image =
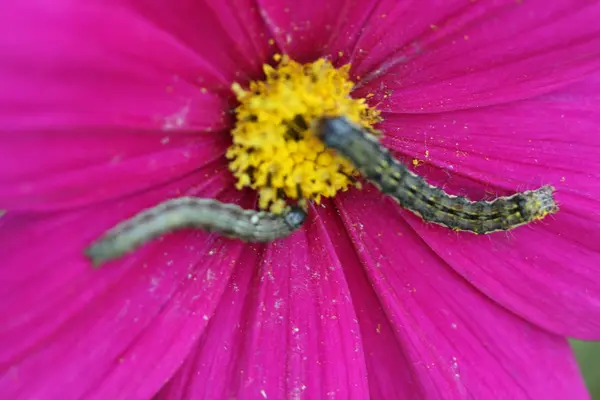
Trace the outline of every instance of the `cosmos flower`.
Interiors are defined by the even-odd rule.
[[[565,336],[600,339],[600,185],[600,49],[599,4],[581,1],[452,1],[436,2],[358,1],[255,2],[31,0],[2,5],[0,44],[0,208],[8,211],[0,220],[0,394],[9,399],[288,398],[392,399],[413,398],[587,398]],[[336,69],[351,63],[352,97],[380,111],[382,142],[430,183],[478,200],[552,183],[561,209],[554,217],[504,233],[476,236],[425,223],[367,184],[361,189],[342,184],[332,195],[311,203],[308,222],[289,238],[264,245],[243,243],[198,231],[172,233],[96,271],[83,256],[83,248],[107,229],[150,205],[181,195],[209,197],[255,209],[261,200],[231,172],[233,109],[251,81],[261,81],[277,53],[303,65],[326,57]],[[299,98],[293,90],[286,101]]]

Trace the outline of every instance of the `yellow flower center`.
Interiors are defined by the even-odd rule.
[[[246,91],[236,82],[231,87],[239,102],[236,111],[237,121],[232,133],[233,143],[226,153],[230,161],[229,168],[237,179],[237,188],[249,187],[259,192],[259,208],[280,214],[286,208],[288,200],[313,201],[318,204],[322,197],[333,197],[339,190],[346,191],[350,185],[357,185],[355,178],[358,174],[350,163],[325,146],[311,131],[314,120],[324,116],[343,116],[360,125],[369,128],[380,120],[379,111],[369,108],[364,99],[353,99],[350,94],[354,85],[349,78],[350,64],[336,70],[329,61],[322,59],[306,64],[300,64],[284,56],[275,56],[278,66],[263,65],[263,69],[266,77],[264,81],[252,81]]]

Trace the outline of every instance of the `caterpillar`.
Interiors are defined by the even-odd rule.
[[[526,191],[488,201],[472,201],[464,197],[451,195],[439,188],[431,185],[393,157],[388,150],[383,147],[371,133],[343,117],[324,117],[316,121],[314,132],[328,147],[333,149],[353,163],[365,178],[375,184],[383,193],[391,196],[402,206],[425,220],[459,231],[467,231],[477,234],[486,234],[498,231],[506,231],[542,218],[559,210],[553,197],[554,187],[547,185],[535,190]]]
[[[267,242],[286,237],[301,227],[306,219],[307,214],[300,206],[291,206],[286,213],[280,215],[268,212],[260,212],[252,210],[246,210],[234,204],[224,203],[211,199],[188,197],[181,197],[166,201],[143,211],[120,223],[108,231],[85,250],[85,254],[95,266],[119,257],[134,250],[143,244],[163,234],[185,228],[197,228],[211,232],[217,232],[225,236],[239,239],[249,242]]]

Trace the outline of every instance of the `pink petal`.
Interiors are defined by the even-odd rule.
[[[161,394],[161,398],[219,399],[224,398],[248,399],[267,398],[279,399],[300,397],[313,398],[339,397],[345,399],[363,399],[369,397],[361,341],[360,329],[342,269],[336,257],[331,239],[317,218],[308,222],[304,232],[299,232],[287,239],[270,244],[263,252],[256,255],[261,259],[259,268],[253,260],[241,260],[204,337],[199,342],[196,350]]]
[[[63,0],[50,2],[39,0],[6,6],[0,18],[4,34],[0,39],[0,45],[5,61],[0,72],[3,89],[0,99],[2,107],[3,130],[38,128],[57,125],[110,126],[168,129],[168,119],[186,107],[190,109],[181,124],[174,122],[175,128],[201,130],[223,128],[222,115],[224,102],[209,91],[223,78],[216,77],[214,71],[220,67],[211,62],[211,58],[197,53],[138,13],[121,6],[101,4],[79,3]],[[105,29],[109,22],[114,29]],[[205,82],[198,82],[198,77],[202,77]]]
[[[165,32],[172,36],[203,58],[207,65],[211,66],[214,76],[219,76],[219,84],[215,87],[223,90],[223,94],[230,94],[230,86],[233,81],[244,82],[262,77],[262,66],[275,52],[276,48],[270,41],[270,33],[261,16],[259,8],[253,0],[237,0],[233,2],[217,2],[209,0],[178,0],[166,2],[159,0],[143,1],[127,0],[131,8]],[[213,75],[198,74],[195,78],[201,84],[211,84]]]
[[[415,369],[419,362],[409,358],[406,353],[405,344],[396,338],[396,328],[380,302],[378,289],[373,287],[360,260],[342,219],[340,217],[340,210],[335,204],[328,204],[326,210],[319,210],[321,217],[334,245],[334,249],[341,265],[351,293],[353,303],[360,327],[364,356],[367,367],[370,393],[370,399],[407,399],[428,397],[427,387],[421,382]],[[354,227],[360,227],[368,223],[369,218],[353,224]]]
[[[161,26],[162,17],[167,26],[178,20],[178,26],[212,28],[215,20],[201,7],[189,11],[185,5],[132,10],[125,6],[42,0],[4,6],[0,19],[4,34],[0,36],[0,52],[5,60],[0,66],[0,141],[0,208],[49,210],[89,204],[94,201],[114,198],[180,177],[209,162],[222,153],[229,137],[222,132],[209,133],[229,126],[230,117],[225,114],[231,79],[243,67],[258,74],[261,59],[249,50],[243,54],[237,50],[251,46],[247,41],[237,40],[246,33],[252,33],[249,11],[238,15],[243,32],[228,25],[234,36],[217,35],[207,43],[225,50],[230,40],[239,44],[228,53],[236,67],[225,76],[211,49],[192,47]],[[225,13],[222,23],[233,24]],[[252,68],[241,59],[252,59]]]
[[[527,319],[560,335],[592,339],[600,339],[600,266],[597,261],[600,251],[600,202],[600,111],[597,106],[600,99],[600,75],[560,92],[515,104],[453,113],[411,117],[391,116],[385,121],[386,144],[426,162],[415,170],[433,184],[442,185],[449,193],[466,195],[475,200],[538,187],[544,184],[554,184],[560,209],[556,215],[534,224],[518,228],[508,234],[497,233],[481,238],[468,233],[457,234],[444,228],[424,223],[419,219],[405,213],[409,222],[435,251],[463,276],[495,300]]]
[[[390,200],[385,202],[375,189],[353,191],[338,202],[341,215],[369,281],[376,293],[392,326],[397,340],[402,346],[406,357],[412,364],[412,376],[423,388],[422,394],[410,398],[479,399],[513,398],[558,399],[588,399],[587,395],[572,353],[565,339],[542,330],[508,311],[490,299],[451,269],[405,221],[396,204]],[[391,393],[394,387],[382,387],[380,393]],[[369,377],[379,373],[381,369],[369,370]],[[400,398],[383,394],[375,398]],[[403,382],[391,382],[387,385],[403,385]],[[459,246],[448,248],[458,250]],[[365,346],[365,352],[372,350]]]
[[[421,113],[477,107],[527,98],[553,90],[600,68],[600,26],[597,22],[600,15],[600,3],[581,0],[546,1],[540,0],[523,1],[503,0],[479,2],[454,1],[400,2],[382,1],[370,14],[371,18],[366,23],[354,51],[348,58],[363,86],[355,95],[361,97],[373,92],[372,103],[389,112]]]
[[[43,133],[33,131],[23,132],[5,140],[0,149],[0,209],[19,211],[33,210],[38,211],[62,210],[92,204],[106,200],[113,200],[171,182],[193,173],[203,166],[214,165],[213,170],[218,167],[223,168],[225,161],[223,155],[231,140],[223,134],[209,134],[204,136],[192,134],[170,134],[166,132],[134,131],[95,129],[84,132],[76,128],[53,132],[48,129]]]
[[[325,55],[334,60],[352,50],[361,33],[364,24],[368,22],[369,13],[378,2],[371,0],[365,0],[358,2],[352,2],[345,0],[286,2],[275,0],[259,0],[260,14],[281,52],[288,54],[293,58],[301,62],[310,62]]]
[[[229,173],[219,173],[198,186],[201,178],[197,175],[161,188],[156,188],[136,197],[75,211],[42,216],[8,214],[0,220],[0,239],[3,244],[0,257],[3,261],[0,282],[0,293],[3,300],[0,306],[0,393],[10,399],[51,398],[149,398],[175,372],[206,325],[208,316],[212,315],[233,269],[233,263],[244,244],[199,232],[180,232],[166,236],[122,259],[95,271],[83,257],[83,248],[106,229],[143,208],[181,193],[206,197],[216,196],[231,180]],[[224,201],[235,201],[239,194],[218,197]]]

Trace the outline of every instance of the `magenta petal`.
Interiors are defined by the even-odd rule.
[[[83,256],[84,247],[112,224],[143,208],[178,194],[185,194],[213,197],[231,183],[229,174],[220,173],[197,187],[200,176],[195,176],[126,200],[46,217],[22,216],[10,213],[0,219],[0,231],[2,268],[0,272],[0,322],[0,393],[7,398],[150,398],[177,369],[189,351],[191,345],[201,334],[208,316],[212,315],[231,273],[230,263],[240,251],[242,244],[200,232],[186,231],[168,235],[124,258],[95,271]],[[225,201],[236,201],[235,196],[218,196]]]
[[[178,0],[166,2],[159,0],[152,1],[131,1],[133,8],[153,23],[201,56],[206,62],[214,67],[214,73],[220,75],[223,90],[228,92],[231,81],[240,81],[245,82],[262,74],[262,65],[273,52],[274,48],[269,42],[270,34],[254,1],[250,0],[238,0],[234,2],[218,2],[207,0]],[[201,75],[197,77],[199,84],[211,84],[211,77]]]
[[[276,42],[280,50],[300,62],[310,62],[324,55],[336,60],[339,56],[344,61],[360,36],[362,27],[368,19],[369,13],[377,2],[372,0],[365,0],[358,2],[352,2],[345,0],[334,0],[322,1],[312,0],[300,2],[285,2],[274,0],[259,0],[261,16]]]
[[[588,399],[587,394],[571,351],[565,339],[547,332],[515,315],[493,301],[452,270],[402,218],[395,203],[382,197],[375,189],[359,192],[354,191],[340,200],[341,215],[371,284],[378,295],[386,314],[393,326],[397,340],[403,347],[406,358],[412,361],[414,376],[424,388],[424,394],[413,398],[440,398],[449,399],[468,398],[485,399],[508,398],[563,399]],[[459,244],[447,249],[458,250]],[[369,371],[369,377],[380,371]]]
[[[360,97],[373,92],[372,104],[380,104],[381,109],[392,112],[420,113],[477,107],[527,98],[551,91],[600,68],[600,26],[597,22],[600,15],[600,3],[581,0],[546,1],[542,0],[520,1],[503,0],[474,2],[458,1],[430,2],[409,2],[383,1],[371,14],[351,59],[355,75],[360,76],[363,87],[355,94]]]
[[[5,61],[0,65],[0,80],[3,89],[0,93],[0,116],[2,123],[2,132],[63,126],[122,126],[139,128],[213,130],[224,126],[222,113],[226,105],[223,100],[203,88],[214,84],[217,80],[213,73],[217,67],[137,13],[122,7],[65,1],[48,2],[39,0],[20,5],[12,4],[4,8],[0,18],[4,33],[0,38],[0,50]],[[198,82],[200,76],[205,82]]]
[[[298,397],[317,398],[338,397],[344,399],[362,399],[369,398],[359,327],[342,269],[337,260],[329,238],[318,220],[309,221],[306,229],[287,239],[270,244],[264,249],[257,247],[238,262],[237,270],[197,349],[163,392],[162,398],[192,398],[281,399]]]
[[[414,366],[420,364],[408,358],[403,343],[396,339],[396,329],[378,297],[378,289],[372,286],[370,281],[343,222],[340,218],[340,212],[334,204],[328,203],[324,209],[320,208],[319,212],[323,220],[325,229],[329,232],[333,246],[346,277],[360,328],[365,361],[367,366],[370,396],[371,399],[404,399],[423,398],[427,396],[427,387],[420,380]],[[355,228],[359,229],[369,222],[369,217],[363,222],[358,222],[353,224]]]
[[[204,137],[190,134],[182,135],[154,132],[113,132],[96,130],[95,132],[54,132],[21,134],[17,137],[7,139],[0,148],[0,209],[9,209],[15,211],[40,211],[61,210],[119,198],[176,180],[195,172],[204,165],[206,173],[226,168],[223,155],[230,141],[225,135],[212,134]]]
[[[487,198],[550,184],[557,188],[556,196],[560,206],[559,213],[542,221],[516,229],[509,234],[497,233],[484,237],[476,237],[467,233],[458,234],[421,221],[405,212],[408,220],[434,250],[462,275],[495,300],[529,320],[561,335],[592,339],[600,339],[600,266],[598,259],[600,252],[600,185],[600,110],[597,106],[600,99],[600,75],[553,94],[522,102],[482,109],[424,116],[390,117],[385,121],[386,144],[425,163],[415,170],[433,184],[443,186],[449,193],[466,195],[473,199]]]
[[[84,3],[35,1],[19,5],[11,4],[3,8],[0,19],[4,34],[0,36],[0,51],[5,61],[0,64],[0,167],[0,208],[45,210],[83,205],[96,201],[113,198],[180,177],[213,160],[224,152],[228,139],[225,134],[208,131],[225,128],[229,120],[224,114],[227,104],[223,98],[204,90],[197,79],[200,75],[210,81],[212,66],[170,35],[137,14],[122,7]]]

